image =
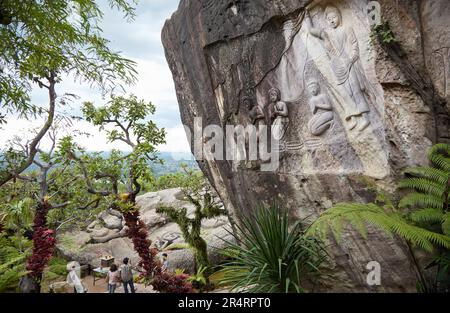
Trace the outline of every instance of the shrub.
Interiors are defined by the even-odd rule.
[[[289,228],[288,212],[275,205],[269,208],[259,207],[252,216],[243,217],[241,226],[236,225],[237,233],[235,237],[237,244],[229,243],[229,247],[222,252],[231,259],[215,276],[220,278],[219,285],[230,286],[232,291],[245,292],[261,292],[272,293],[305,292],[307,284],[311,288],[320,274],[319,267],[326,258],[326,253],[322,244],[319,240],[305,236],[300,221]]]
[[[152,283],[153,288],[159,292],[168,293],[192,293],[192,285],[186,281],[189,275],[185,274],[174,274],[166,272],[163,272],[158,275],[156,275]]]

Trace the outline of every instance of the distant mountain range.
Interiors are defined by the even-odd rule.
[[[189,168],[193,168],[198,169],[198,165],[196,161],[191,153],[185,153],[181,152],[177,153],[165,152],[160,152],[159,157],[164,160],[164,164],[159,164],[149,163],[156,178],[166,174],[179,172],[182,164],[186,164]]]
[[[189,168],[198,169],[198,165],[194,158],[192,154],[187,152],[178,152],[174,153],[170,152],[159,152],[158,154],[160,158],[164,161],[164,164],[149,162],[149,166],[151,167],[155,177],[159,177],[166,174],[175,173],[181,171],[181,164],[186,164]],[[26,171],[32,171],[37,169],[37,165],[31,165]],[[109,152],[102,152],[103,157],[106,158],[109,156]]]

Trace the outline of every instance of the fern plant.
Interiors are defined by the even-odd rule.
[[[436,144],[430,150],[428,154],[430,166],[426,166],[410,168],[405,171],[407,177],[399,182],[399,188],[413,190],[400,200],[398,206],[394,205],[390,199],[381,193],[377,198],[377,203],[362,204],[348,203],[341,203],[323,213],[308,229],[307,235],[311,236],[316,235],[320,238],[325,238],[331,230],[339,243],[343,229],[347,223],[353,226],[365,238],[367,234],[366,224],[374,225],[388,234],[395,234],[406,240],[411,244],[430,252],[438,250],[437,256],[430,266],[438,266],[438,274],[443,277],[443,272],[448,273],[450,242],[450,144]],[[421,290],[428,290],[421,276]]]
[[[415,191],[402,198],[399,204],[399,208],[408,208],[412,211],[409,217],[412,221],[421,224],[434,224],[440,225],[441,231],[445,235],[450,236],[450,145],[446,144],[437,144],[431,148],[428,157],[432,166],[430,167],[419,167],[407,169],[405,172],[409,177],[400,182],[400,187],[412,189]]]
[[[0,237],[0,292],[13,292],[17,291],[17,288],[20,278],[28,273],[25,267],[26,260],[31,251],[31,242],[27,239],[14,236],[8,237],[3,234]]]
[[[450,211],[450,145],[444,144],[437,144],[430,149],[428,157],[432,166],[408,168],[404,173],[408,176],[399,183],[400,188],[406,188],[414,190],[401,199],[397,208],[387,197],[381,194],[377,197],[378,203],[361,204],[349,203],[341,203],[323,213],[309,228],[307,232],[310,236],[315,234],[322,238],[326,237],[330,229],[338,240],[346,223],[353,225],[362,235],[366,235],[366,224],[372,224],[389,234],[395,234],[428,251],[432,251],[435,245],[450,250]],[[437,230],[430,226],[434,223],[438,223],[441,228]]]

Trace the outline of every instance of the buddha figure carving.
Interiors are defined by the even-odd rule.
[[[321,93],[319,83],[313,79],[308,82],[307,86],[310,97],[309,104],[313,116],[309,122],[308,126],[310,133],[314,136],[319,136],[326,132],[331,126],[333,122],[334,116],[333,110],[329,100],[326,94]]]
[[[360,52],[357,39],[353,29],[349,26],[343,26],[341,12],[335,6],[328,6],[325,10],[325,15],[326,21],[329,27],[322,29],[314,27],[309,12],[306,12],[306,20],[309,27],[310,34],[321,40],[329,61],[338,85],[342,85],[351,100],[344,104],[345,118],[349,130],[353,130],[362,131],[369,126],[370,122],[369,117],[369,84],[360,61]]]
[[[269,91],[269,101],[270,99],[269,108],[269,115],[271,119],[272,125],[272,134],[273,138],[277,140],[281,140],[284,136],[286,132],[287,128],[289,124],[288,110],[286,102],[281,101],[281,94],[279,89],[275,88],[271,88]]]

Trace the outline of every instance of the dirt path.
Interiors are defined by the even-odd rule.
[[[95,282],[95,287],[93,283],[94,282],[93,277],[94,276],[87,276],[82,279],[83,283],[88,290],[88,293],[107,293],[107,285],[105,279],[106,278],[97,278]],[[135,283],[134,285],[136,290],[136,293],[156,293],[156,291],[154,291],[152,286],[145,287],[144,285]],[[124,293],[124,290],[122,284],[116,288],[116,293]]]

